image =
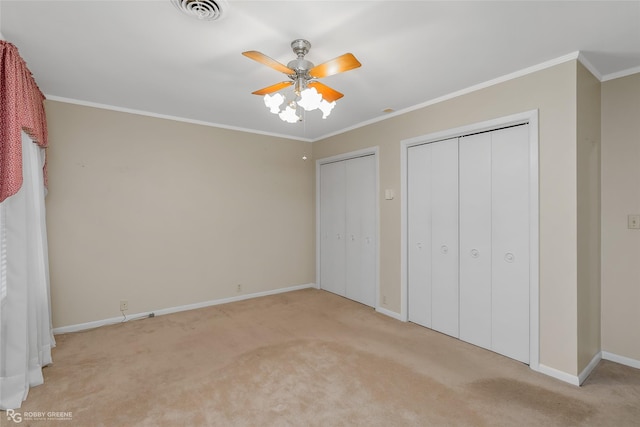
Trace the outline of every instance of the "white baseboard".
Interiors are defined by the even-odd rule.
[[[375,308],[376,311],[380,313],[393,318],[397,320],[403,321],[401,314],[392,311],[378,306],[378,307]]]
[[[598,364],[602,358],[602,352],[597,352],[589,363],[582,371],[578,376],[579,384],[580,385],[583,383],[595,368]]]
[[[317,288],[316,284],[311,283],[307,284],[299,285],[289,287],[249,294],[191,304],[129,315],[124,318],[121,316],[95,321],[79,324],[61,327],[52,329],[54,334],[59,334],[75,332],[118,323],[125,321],[146,318],[152,314],[155,316],[169,314],[223,304],[249,299],[310,288]]]
[[[580,386],[580,381],[578,376],[569,374],[565,372],[556,369],[539,363],[538,371],[544,374],[576,386]]]
[[[590,362],[582,371],[578,376],[571,375],[553,368],[540,364],[538,371],[545,374],[568,383],[579,386],[585,381],[601,360],[607,360],[638,369],[640,369],[640,360],[637,360],[623,356],[604,351],[596,353]]]
[[[604,351],[603,350],[601,358],[605,360],[611,361],[631,367],[638,369],[640,369],[640,360],[637,360],[623,356]]]

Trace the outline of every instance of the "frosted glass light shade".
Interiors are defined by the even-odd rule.
[[[300,95],[301,99],[296,103],[307,111],[311,111],[317,109],[320,105],[322,101],[322,95],[314,88],[308,88],[303,90]]]
[[[265,104],[272,114],[277,114],[284,121],[290,123],[295,123],[302,120],[302,111],[312,111],[318,109],[322,111],[324,120],[328,117],[335,106],[336,102],[329,102],[323,98],[323,94],[319,92],[313,87],[302,90],[296,99],[295,94],[290,94],[289,98],[281,93],[275,93],[274,95],[266,94],[263,99]]]
[[[264,97],[264,101],[265,105],[269,108],[271,113],[276,114],[280,114],[280,105],[285,101],[285,97],[280,93],[276,93],[276,94],[272,96],[267,93]]]
[[[323,115],[322,119],[326,119],[329,115],[334,107],[335,107],[336,103],[337,102],[333,101],[330,103],[323,99],[320,103],[318,108],[322,111]]]
[[[291,107],[292,106],[287,106],[283,111],[279,113],[279,117],[284,121],[290,123],[294,123],[299,122],[300,118],[296,113],[296,109]]]

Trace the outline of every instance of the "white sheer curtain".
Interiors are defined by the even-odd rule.
[[[33,143],[30,137],[22,132],[23,184],[19,191],[0,203],[0,409],[18,409],[26,398],[30,387],[43,383],[42,367],[51,363],[51,348],[55,346],[51,323],[48,260],[44,198],[46,192],[43,181],[44,149]]]

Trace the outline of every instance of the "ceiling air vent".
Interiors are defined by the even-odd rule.
[[[179,10],[188,15],[199,19],[200,20],[219,20],[225,15],[227,7],[227,0],[170,0]]]

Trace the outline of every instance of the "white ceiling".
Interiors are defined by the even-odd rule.
[[[551,1],[527,2],[443,1],[229,1],[221,21],[200,21],[181,13],[167,0],[110,1],[4,0],[0,1],[0,31],[5,39],[16,45],[47,97],[211,124],[224,127],[312,141],[390,116],[381,111],[388,107],[400,113],[460,91],[525,71],[576,57],[578,51],[591,71],[603,80],[640,71],[640,1]],[[289,124],[270,114],[260,98],[250,92],[287,79],[283,74],[240,55],[245,50],[257,50],[285,64],[295,57],[289,45],[295,38],[307,38],[313,46],[306,58],[316,65],[350,51],[363,63],[361,68],[322,79],[324,83],[345,94],[326,121],[319,111],[310,112],[302,123]]]

